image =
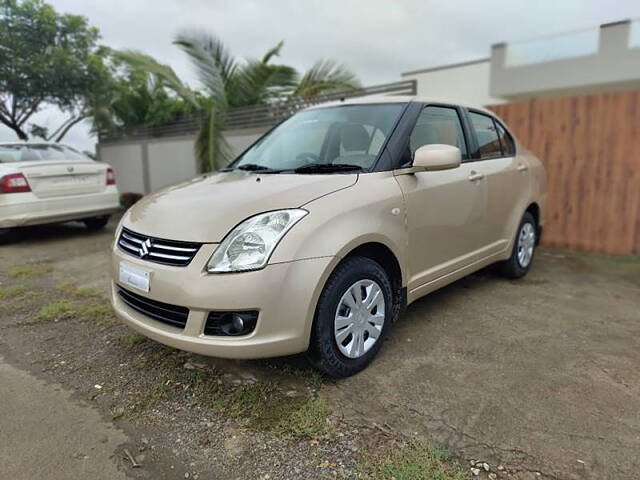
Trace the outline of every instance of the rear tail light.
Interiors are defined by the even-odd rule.
[[[0,193],[11,193],[30,192],[31,190],[29,185],[26,179],[22,173],[6,175],[0,178]]]
[[[113,169],[112,168],[108,168],[106,172],[106,184],[108,185],[112,185],[116,184],[116,181]]]

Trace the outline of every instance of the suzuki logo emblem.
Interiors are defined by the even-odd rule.
[[[150,239],[146,239],[145,241],[141,243],[139,250],[138,248],[140,258],[143,258],[149,254],[149,250],[152,246],[152,243]]]

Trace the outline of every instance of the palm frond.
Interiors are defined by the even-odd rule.
[[[199,80],[208,92],[218,109],[226,108],[228,101],[226,93],[228,85],[234,78],[237,67],[236,61],[230,54],[223,43],[215,36],[202,31],[187,31],[178,35],[174,41],[191,59],[196,69]]]
[[[114,52],[114,57],[130,66],[133,69],[153,76],[165,86],[190,103],[196,108],[198,105],[194,92],[185,85],[170,66],[159,62],[151,56],[135,50],[126,50]],[[153,89],[157,84],[149,86]]]
[[[284,41],[280,41],[279,43],[266,52],[261,61],[264,64],[268,64],[272,57],[281,55],[280,54],[280,52],[284,45]]]
[[[342,64],[332,60],[325,59],[317,62],[304,74],[298,83],[297,87],[293,93],[293,97],[310,98],[322,94],[344,91],[351,91],[361,87],[361,85],[355,74]]]
[[[286,98],[295,89],[296,85],[297,73],[295,69],[286,65],[269,65],[262,61],[255,60],[251,60],[238,71],[238,83],[242,84],[239,94],[235,99],[240,100],[240,106],[262,104]]]

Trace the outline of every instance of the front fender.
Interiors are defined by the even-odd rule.
[[[269,263],[278,263],[320,257],[337,257],[337,262],[355,248],[366,243],[374,242],[383,244],[395,255],[401,267],[403,278],[403,285],[406,285],[406,255],[407,245],[405,208],[401,191],[391,172],[381,172],[360,175],[357,183],[351,187],[333,193],[308,203],[304,207],[310,213],[291,229],[277,247]]]

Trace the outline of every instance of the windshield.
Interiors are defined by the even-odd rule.
[[[90,161],[88,157],[73,149],[62,145],[36,144],[6,144],[0,146],[0,163],[5,163],[29,161],[75,160]]]
[[[323,171],[330,171],[329,165],[350,170],[368,169],[373,165],[405,104],[387,104],[351,105],[314,109],[298,113],[271,131],[231,164],[230,168],[260,171],[305,170],[313,172],[309,167],[325,167]]]

